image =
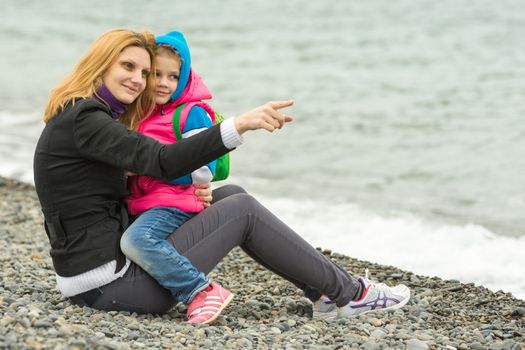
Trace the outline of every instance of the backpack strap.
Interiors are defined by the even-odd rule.
[[[173,117],[173,124],[172,122],[175,137],[178,140],[182,139],[182,132],[183,128],[186,123],[187,118],[191,109],[196,106],[203,108],[207,112],[210,117],[212,121],[212,125],[215,125],[217,122],[216,118],[216,114],[211,106],[203,102],[190,102],[188,103],[184,103],[178,106],[175,110]]]
[[[191,102],[179,105],[175,110],[173,117],[173,130],[177,141],[182,139],[182,130],[190,110],[195,106],[198,106],[206,110],[206,111],[212,120],[212,124],[215,125],[223,121],[224,117],[220,114],[216,112],[207,104],[203,102]],[[217,159],[215,173],[212,181],[219,181],[228,178],[230,170],[230,154],[227,153]]]
[[[187,104],[180,104],[176,109],[174,113],[172,127],[173,125],[174,134],[177,140],[178,141],[182,139],[181,128],[180,122],[181,114],[183,107]]]

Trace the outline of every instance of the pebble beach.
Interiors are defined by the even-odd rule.
[[[293,285],[261,268],[239,249],[233,250],[211,274],[211,278],[218,281],[235,294],[235,299],[212,326],[190,325],[185,323],[185,307],[181,304],[165,315],[140,315],[123,312],[103,312],[71,304],[57,289],[46,235],[42,226],[42,216],[34,188],[30,185],[13,180],[0,177],[0,303],[0,349],[268,349],[471,349],[512,350],[525,349],[525,302],[501,291],[493,292],[482,286],[415,274],[397,268],[354,259],[328,250],[319,249],[339,264],[356,274],[363,274],[367,267],[371,278],[392,285],[398,283],[408,284],[412,291],[412,298],[403,309],[388,313],[380,312],[352,318],[318,319],[312,317],[312,305]]]

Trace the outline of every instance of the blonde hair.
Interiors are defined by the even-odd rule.
[[[151,72],[155,71],[154,63],[155,43],[155,38],[152,33],[145,31],[139,33],[124,29],[113,29],[99,36],[67,77],[51,91],[50,98],[45,108],[44,119],[46,123],[64,109],[67,104],[74,103],[76,98],[89,98],[95,95],[102,82],[102,77],[111,65],[115,62],[122,51],[128,47],[133,46],[144,48],[150,54]],[[133,103],[129,105],[127,111],[120,117],[120,121],[131,129],[135,129],[142,120],[149,116],[155,106],[154,83],[154,75],[150,74],[147,79],[146,88]]]

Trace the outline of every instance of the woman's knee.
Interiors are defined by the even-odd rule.
[[[243,209],[248,213],[255,213],[258,209],[262,207],[262,205],[256,198],[251,195],[247,193],[238,193],[229,197],[228,199],[233,201],[235,202],[237,207],[241,209]]]
[[[247,191],[242,187],[238,185],[234,184],[230,184],[220,187],[223,188],[228,191],[228,193],[234,194],[241,193],[247,193]]]
[[[242,187],[234,184],[229,184],[218,188],[213,191],[213,202],[217,202],[218,201],[236,194],[247,193]]]

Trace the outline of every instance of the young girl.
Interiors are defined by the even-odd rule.
[[[175,299],[188,305],[188,323],[212,323],[233,298],[232,294],[216,282],[212,282],[166,241],[166,238],[182,224],[204,209],[205,205],[195,194],[195,184],[205,184],[211,182],[216,168],[215,160],[190,173],[170,182],[146,176],[130,176],[129,181],[131,195],[126,200],[130,214],[139,215],[121,239],[121,248],[125,255],[145,270],[163,286],[171,292]],[[156,38],[157,46],[155,57],[156,73],[156,107],[152,116],[142,121],[138,128],[139,132],[154,138],[160,142],[170,144],[177,141],[173,128],[182,128],[182,138],[187,138],[212,126],[213,109],[201,100],[209,100],[212,96],[200,77],[191,67],[191,58],[189,48],[182,33],[178,32],[171,32]],[[174,110],[184,104],[185,108],[179,108],[181,124],[174,125]]]

